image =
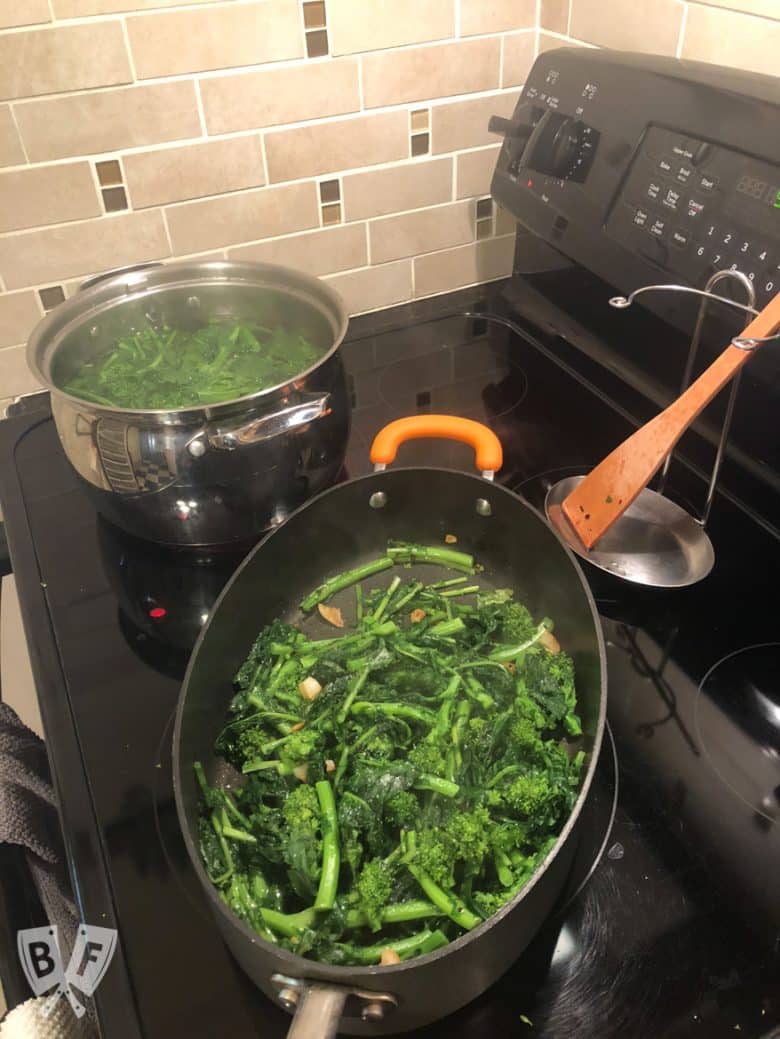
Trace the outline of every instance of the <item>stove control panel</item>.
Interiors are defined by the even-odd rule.
[[[624,291],[666,278],[701,287],[715,270],[741,269],[755,285],[759,305],[780,289],[780,79],[673,59],[567,47],[542,54],[534,65],[512,119],[492,119],[490,128],[505,137],[491,187],[494,197],[524,224],[567,255]]]

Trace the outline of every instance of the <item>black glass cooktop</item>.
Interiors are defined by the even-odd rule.
[[[577,860],[561,903],[534,942],[498,984],[459,1013],[424,1031],[429,1036],[625,1037],[659,1039],[774,1036],[780,1025],[780,644],[776,590],[780,581],[780,545],[767,526],[719,495],[709,528],[718,558],[713,573],[697,587],[670,592],[639,589],[588,568],[608,647],[610,729],[591,802],[583,818]],[[174,812],[170,755],[172,717],[189,647],[241,553],[166,550],[131,540],[99,519],[80,490],[59,446],[43,396],[0,427],[0,487],[77,895],[84,920],[119,928],[120,948],[97,994],[98,1017],[106,1038],[188,1036],[197,1039],[282,1036],[290,1018],[253,988],[221,943],[189,866]],[[385,421],[407,414],[448,411],[489,422],[505,444],[504,482],[539,507],[550,482],[593,465],[656,407],[649,398],[564,342],[559,335],[521,335],[488,315],[508,308],[501,286],[457,294],[354,322],[344,350],[355,416],[344,477],[365,473],[371,437]],[[471,468],[470,451],[458,444],[418,442],[403,447],[400,463]],[[700,503],[704,485],[693,469],[679,462],[672,467],[672,493],[680,502]]]

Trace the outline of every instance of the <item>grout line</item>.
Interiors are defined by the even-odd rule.
[[[453,155],[452,168],[452,178],[451,199],[453,202],[457,200],[457,158]]]
[[[369,231],[369,222],[367,219],[364,223],[366,246],[367,266],[373,266],[371,255],[371,241]]]
[[[265,185],[270,185],[270,180],[269,171],[266,151],[265,142],[265,135],[262,133],[259,134],[261,153],[262,167],[263,168],[264,180]]]
[[[53,0],[48,0],[48,5],[52,23],[55,23],[57,20],[55,13],[53,4]]]
[[[363,55],[358,55],[357,63],[358,79],[358,97],[360,109],[361,112],[365,111],[363,76]]]
[[[677,59],[681,57],[684,44],[687,27],[687,23],[689,11],[689,6],[686,2],[683,7],[679,33],[675,55]]]
[[[173,256],[175,255],[173,247],[167,219],[166,211],[164,206],[160,206],[159,211],[162,217],[162,221],[169,250],[169,255]]]
[[[123,16],[120,20],[130,70],[133,82],[137,82],[137,75],[134,57],[130,43],[126,18]]]
[[[96,167],[96,162],[88,162],[89,167],[92,179],[96,192],[98,205],[100,206],[102,211],[100,215],[105,215],[105,206],[102,193],[102,186],[99,180]],[[122,172],[122,183],[124,187],[124,180],[123,169]],[[26,230],[32,230],[29,226]]]
[[[8,107],[12,122],[16,131],[23,154],[26,163],[21,166],[9,167],[8,169],[26,168],[31,165],[25,142],[20,131],[14,106],[15,105],[9,104]]]
[[[461,39],[461,0],[454,0],[454,34],[456,39]]]
[[[200,86],[200,80],[194,77],[194,84],[196,104],[201,130],[201,135],[203,139],[208,137],[203,101]]]
[[[567,20],[566,35],[571,37],[571,29],[573,14],[573,6],[574,0],[568,0],[568,11]]]
[[[541,6],[542,0],[536,0],[535,11],[535,26],[537,30],[541,30]]]
[[[499,72],[498,81],[499,87],[503,87],[504,83],[504,56],[506,35],[502,35],[499,48]]]

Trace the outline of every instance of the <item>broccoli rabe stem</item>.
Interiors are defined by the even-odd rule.
[[[427,873],[414,863],[413,859],[416,848],[416,834],[412,830],[405,835],[405,854],[412,860],[406,862],[406,867],[425,893],[429,900],[441,910],[443,914],[451,919],[465,930],[473,929],[480,922],[480,918],[470,911],[455,894],[439,887]]]
[[[467,587],[451,589],[440,593],[443,598],[449,599],[471,594],[477,594],[480,590],[480,585],[472,585]]]
[[[340,590],[351,586],[378,572],[391,567],[394,562],[389,554],[385,556],[335,576],[322,584],[302,600],[300,604],[302,610],[308,612]]]
[[[422,545],[401,543],[390,545],[387,550],[388,555],[394,563],[407,564],[414,563],[439,565],[474,573],[474,556],[456,550]]]
[[[432,626],[427,630],[426,634],[438,636],[448,636],[456,634],[465,630],[465,624],[461,617],[449,619],[440,621]]]
[[[322,850],[322,865],[319,886],[314,906],[318,910],[329,910],[333,908],[338,884],[340,864],[339,833],[337,812],[333,789],[329,781],[323,779],[314,784],[321,812]]]
[[[376,714],[405,719],[418,722],[429,727],[433,725],[436,716],[427,709],[422,707],[400,703],[396,703],[361,701],[356,701],[351,705],[350,713],[354,715],[366,714],[370,715]]]
[[[357,946],[345,943],[336,943],[335,948],[342,954],[343,958],[359,965],[368,965],[380,962],[383,952],[388,949],[392,950],[403,960],[415,955],[420,955],[431,952],[448,944],[448,940],[441,930],[432,931],[425,929],[415,935],[395,941],[388,941],[372,946]]]
[[[515,660],[517,657],[539,641],[546,631],[552,630],[553,624],[549,618],[545,618],[541,622],[532,638],[519,645],[513,646],[503,646],[493,651],[490,655],[491,660],[502,662]]]
[[[287,937],[295,937],[305,930],[314,926],[316,922],[316,913],[314,907],[292,914],[287,914],[268,908],[260,908],[260,915],[267,926],[277,934]]]
[[[437,590],[444,589],[458,585],[464,584],[468,579],[467,575],[440,581],[427,586],[429,590]]]
[[[388,905],[381,911],[380,918],[383,925],[403,923],[433,917],[441,916],[441,910],[431,902],[419,899]],[[348,910],[346,917],[347,928],[356,929],[368,926],[368,920],[365,914],[360,910]]]
[[[343,724],[352,709],[355,699],[365,683],[371,670],[370,665],[366,665],[357,677],[352,683],[348,693],[336,716],[339,724]]]
[[[419,593],[423,586],[422,582],[413,582],[409,589],[393,603],[391,608],[388,611],[388,617],[396,614]]]
[[[392,598],[401,582],[401,578],[396,575],[393,578],[385,594],[373,614],[366,618],[366,620],[370,619],[376,622],[380,621]]]
[[[459,785],[453,781],[428,774],[422,772],[413,785],[416,789],[427,790],[440,794],[446,797],[453,798],[459,793],[460,789]]]

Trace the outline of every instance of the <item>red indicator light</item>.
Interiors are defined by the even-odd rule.
[[[148,611],[148,615],[154,620],[161,619],[165,617],[167,612],[165,608],[157,606],[152,608]]]
[[[533,186],[533,181],[529,179],[527,182],[527,187],[529,187],[529,188]]]

